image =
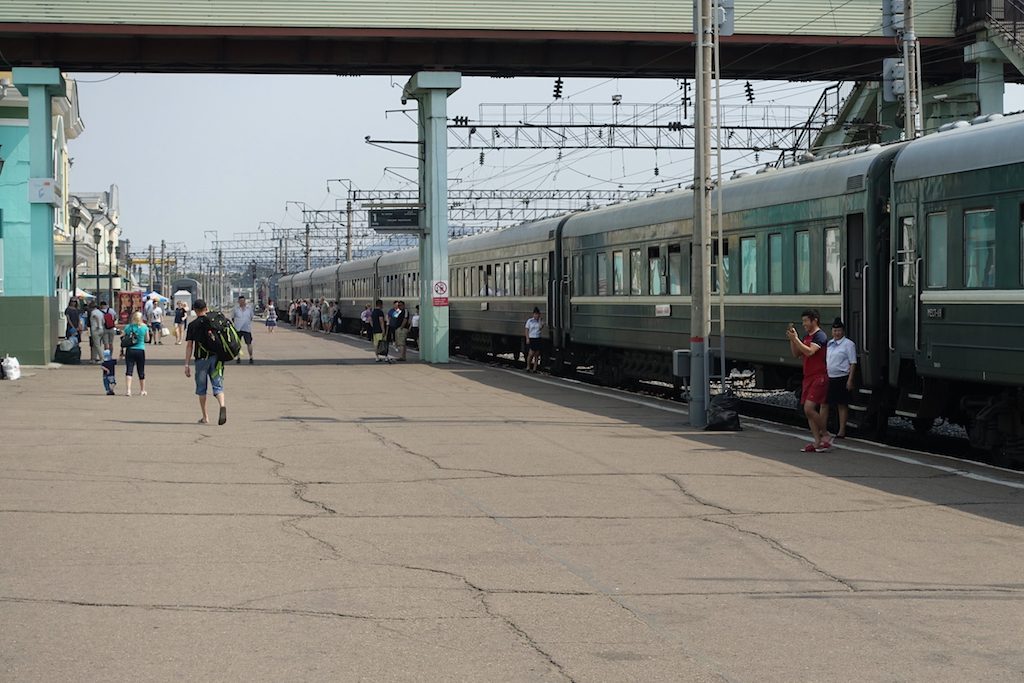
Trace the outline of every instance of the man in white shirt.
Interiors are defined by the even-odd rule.
[[[152,343],[162,344],[162,320],[163,310],[157,301],[149,309],[147,319],[151,332]]]
[[[249,358],[249,365],[254,363],[252,344],[252,324],[254,316],[254,307],[248,306],[245,296],[239,296],[238,303],[233,310],[232,317],[233,325],[238,332],[241,339],[245,341]],[[236,363],[241,363],[241,358],[236,358]]]
[[[845,327],[841,318],[836,318],[832,326],[832,339],[828,341],[826,348],[826,362],[829,381],[827,403],[821,408],[827,425],[829,406],[837,406],[838,414],[838,430],[835,438],[845,438],[850,398],[854,383],[854,375],[856,367],[856,344],[845,336]]]
[[[91,362],[98,363],[102,361],[102,355],[104,324],[104,311],[97,307],[93,307],[89,315],[88,322],[90,338],[90,350]]]

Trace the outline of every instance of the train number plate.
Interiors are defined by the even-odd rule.
[[[927,317],[930,319],[944,319],[944,308],[940,307],[928,307],[927,310]]]

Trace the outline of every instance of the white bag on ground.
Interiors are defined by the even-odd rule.
[[[2,360],[3,374],[5,379],[15,380],[20,378],[21,374],[20,368],[20,364],[17,358],[7,356]]]

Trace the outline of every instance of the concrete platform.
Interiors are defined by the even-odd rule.
[[[374,364],[368,344],[352,338],[330,339],[284,328],[274,335],[256,332],[256,364],[227,367],[228,424],[197,426],[198,406],[182,367],[183,346],[165,345],[148,350],[148,397],[105,397],[96,366],[31,369],[23,380],[0,383],[0,679],[15,681],[183,680],[650,681],[1018,681],[1024,678],[1024,476],[853,442],[829,455],[798,453],[801,441],[786,429],[751,425],[743,433],[694,433],[677,405],[476,365]]]

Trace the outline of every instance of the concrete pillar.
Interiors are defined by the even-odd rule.
[[[977,64],[976,78],[980,115],[1002,114],[1004,110],[1004,93],[1005,89],[1004,74],[1004,64],[1006,60],[998,46],[987,40],[979,40],[979,42],[965,47],[964,53],[965,62]]]
[[[37,365],[50,362],[60,327],[60,308],[55,299],[55,270],[53,240],[54,202],[59,199],[46,196],[53,191],[54,166],[51,98],[65,94],[65,82],[58,68],[17,67],[13,71],[14,86],[29,99],[29,181],[21,201],[28,203],[29,224],[27,231],[4,235],[4,296],[0,298],[0,345],[5,353],[18,356],[22,363]]]
[[[403,100],[414,99],[419,103],[419,138],[420,145],[419,176],[423,234],[420,240],[420,358],[429,363],[449,363],[449,306],[433,306],[432,283],[442,281],[448,286],[447,160],[447,97],[461,87],[461,74],[454,72],[419,72],[409,79],[403,91]]]

